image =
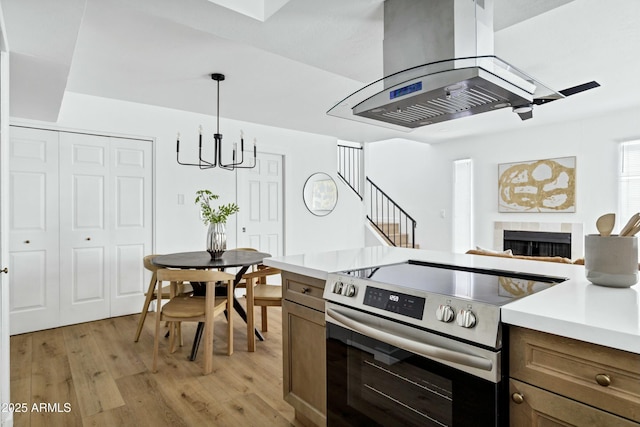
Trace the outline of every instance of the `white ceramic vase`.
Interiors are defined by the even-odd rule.
[[[226,223],[210,223],[207,234],[207,249],[212,259],[220,258],[226,249]]]

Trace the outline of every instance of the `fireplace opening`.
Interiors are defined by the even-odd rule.
[[[511,249],[514,255],[535,256],[558,256],[567,258],[571,258],[571,233],[526,231],[504,230],[503,235],[503,250]]]

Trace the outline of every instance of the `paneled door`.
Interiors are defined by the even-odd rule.
[[[282,155],[259,152],[256,167],[251,169],[239,169],[237,177],[237,197],[240,210],[238,217],[238,247],[251,247],[270,254],[274,256],[283,255],[283,159]]]
[[[60,267],[61,289],[60,296],[61,324],[70,324],[137,312],[140,308],[144,290],[144,272],[142,260],[146,253],[150,253],[152,237],[151,216],[151,145],[149,141],[132,140],[74,133],[62,133],[60,139],[60,246],[61,262]]]
[[[142,304],[142,297],[147,288],[150,277],[145,276],[142,260],[144,256],[152,253],[152,149],[150,141],[142,141],[127,139],[111,138],[110,144],[111,154],[111,185],[112,193],[109,199],[113,201],[111,212],[111,254],[110,275],[111,279],[110,316],[118,316],[139,312]]]
[[[9,207],[9,283],[10,292],[9,305],[11,334],[14,334],[57,326],[59,321],[59,235],[58,178],[58,132],[17,127],[11,127],[8,153],[10,166],[8,191]]]
[[[60,297],[61,324],[65,325],[109,317],[110,286],[111,272],[108,267],[111,262],[109,224],[110,196],[112,183],[109,177],[109,165],[110,159],[109,138],[75,133],[60,133],[60,278],[61,282]]]

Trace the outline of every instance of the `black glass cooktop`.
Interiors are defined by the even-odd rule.
[[[434,293],[497,305],[502,305],[522,297],[541,291],[568,279],[565,278],[544,276],[540,275],[493,270],[487,270],[415,261],[410,261],[405,263],[388,265],[372,268],[346,271],[341,273],[364,279],[368,279],[383,285],[390,284],[406,288],[408,293],[413,289],[422,292]],[[378,286],[372,282],[370,286]]]

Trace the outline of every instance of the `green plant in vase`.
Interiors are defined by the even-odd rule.
[[[213,201],[219,199],[218,195],[214,194],[209,190],[200,190],[196,192],[195,203],[200,205],[200,209],[201,217],[205,225],[209,225],[207,236],[207,250],[213,259],[218,258],[223,254],[226,249],[226,223],[229,216],[238,212],[240,207],[235,203],[229,203],[215,207],[211,205]]]

